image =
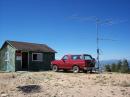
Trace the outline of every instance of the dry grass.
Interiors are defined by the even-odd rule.
[[[0,96],[1,97],[1,95],[5,95],[7,97],[125,97],[130,97],[130,75],[128,74],[119,74],[115,73],[109,74],[92,74],[78,73],[78,74],[59,72],[53,72],[49,71],[51,72],[26,72],[6,73],[0,73]]]
[[[122,84],[121,82],[120,86],[125,87],[130,87],[130,81],[122,81]]]

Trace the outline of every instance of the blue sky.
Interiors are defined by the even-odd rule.
[[[85,18],[95,16],[101,19],[102,20],[111,19],[114,23],[111,25],[105,24],[101,25],[99,29],[101,39],[102,38],[114,39],[118,41],[100,41],[101,57],[102,60],[113,59],[120,59],[125,58],[130,59],[130,19],[130,0],[0,0],[0,46],[2,45],[5,40],[11,40],[31,42],[38,43],[43,43],[47,44],[58,52],[55,57],[58,58],[58,59],[65,54],[78,54],[87,53],[92,55],[96,58],[96,26],[94,21],[90,20],[85,20]],[[74,16],[79,17],[77,18],[73,18]]]

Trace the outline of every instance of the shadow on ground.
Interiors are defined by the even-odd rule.
[[[41,86],[37,85],[27,85],[23,86],[19,86],[15,88],[18,88],[18,91],[22,91],[24,93],[35,93],[40,92],[41,88]]]
[[[87,74],[100,74],[97,72],[88,72],[90,71],[86,72],[81,71],[77,73],[74,74],[82,73]],[[68,69],[68,71],[60,70],[59,69],[58,73],[73,73],[73,71],[69,71]]]

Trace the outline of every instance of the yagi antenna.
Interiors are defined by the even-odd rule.
[[[118,40],[110,39],[101,38],[98,40],[102,40],[111,41],[116,41]]]
[[[112,22],[112,20],[107,20],[103,21],[98,18],[96,18],[95,20],[96,24],[96,28],[97,36],[96,42],[97,40],[97,59],[98,71],[100,72],[101,71],[102,73],[102,68],[100,62],[100,55],[99,42],[101,40],[106,40],[113,41],[117,41],[112,39],[108,39],[100,38],[99,35],[99,25],[106,24],[111,24]],[[101,69],[101,70],[100,71],[100,69]]]
[[[100,73],[100,68],[102,72],[102,70],[100,66],[100,55],[99,42],[101,40],[113,41],[117,41],[112,39],[108,39],[100,38],[99,35],[99,25],[106,24],[110,24],[110,25],[114,24],[112,20],[113,19],[108,19],[104,21],[102,20],[101,20],[95,16],[87,17],[79,17],[78,15],[74,15],[70,17],[73,19],[76,19],[85,21],[92,20],[90,21],[94,20],[96,23],[96,32],[97,36],[96,34],[97,38],[96,36],[97,51],[97,62],[98,68],[97,68]]]

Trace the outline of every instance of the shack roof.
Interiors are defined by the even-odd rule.
[[[4,42],[7,43],[14,47],[15,49],[19,50],[28,51],[32,51],[45,52],[49,52],[56,53],[56,51],[51,48],[47,45],[46,44],[42,44],[32,43],[26,42],[12,41],[8,40]]]

